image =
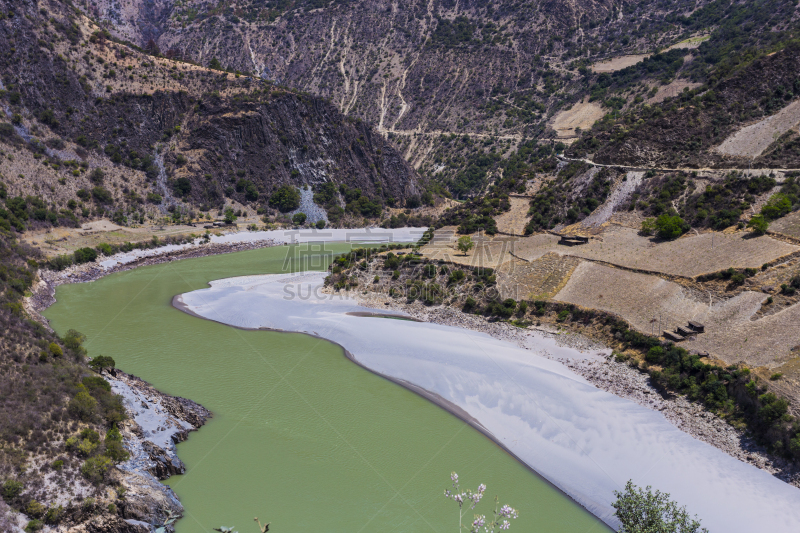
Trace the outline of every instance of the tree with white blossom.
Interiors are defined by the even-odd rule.
[[[471,526],[464,525],[463,520],[466,513],[470,510],[474,510],[482,498],[486,489],[486,484],[480,484],[475,492],[469,489],[462,491],[459,487],[458,476],[455,472],[451,473],[452,489],[445,489],[444,496],[458,503],[459,509],[459,533],[463,528],[471,533],[493,533],[511,528],[509,519],[517,519],[518,511],[508,505],[499,506],[499,500],[496,495],[492,519],[488,523],[485,515],[475,514]]]

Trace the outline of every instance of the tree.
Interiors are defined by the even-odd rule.
[[[469,251],[475,246],[475,244],[470,236],[463,236],[458,239],[457,245],[457,249],[462,252],[466,256]]]
[[[225,209],[224,216],[224,220],[226,224],[232,224],[236,221],[238,217],[235,214],[232,208],[231,209],[230,207]]]
[[[626,485],[624,492],[614,491],[617,500],[611,505],[616,509],[615,514],[622,524],[619,533],[707,533],[706,529],[701,527],[700,521],[689,516],[684,507],[679,508],[677,504],[669,499],[670,495],[659,491],[653,493],[650,486],[643,489],[636,486],[629,480]]]
[[[688,231],[689,227],[682,218],[676,215],[662,214],[655,221],[656,232],[659,237],[666,240],[671,240],[677,238],[687,231]]]
[[[112,357],[100,355],[101,356],[94,357],[89,363],[89,367],[98,372],[98,373],[102,373],[103,370],[107,368],[112,369],[115,367],[115,361]]]
[[[750,220],[747,225],[747,227],[752,229],[755,234],[760,235],[765,234],[768,228],[769,224],[767,220],[764,216],[759,214],[760,215],[754,215]]]
[[[269,205],[284,213],[298,208],[300,204],[300,193],[296,187],[289,185],[282,185],[271,195],[268,201]]]
[[[208,66],[209,68],[217,70],[223,70],[223,68],[220,62],[217,58],[212,58],[209,63]]]
[[[292,220],[293,224],[299,226],[303,225],[305,222],[307,217],[305,213],[300,212],[293,215]]]
[[[112,460],[113,462],[118,463],[126,461],[130,456],[123,446],[123,441],[122,436],[115,423],[107,432],[104,442],[105,448],[104,455]]]

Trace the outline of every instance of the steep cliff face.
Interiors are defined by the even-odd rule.
[[[364,194],[385,201],[391,198],[398,200],[421,193],[415,173],[392,145],[363,122],[347,120],[331,104],[315,98],[284,94],[267,100],[230,103],[214,98],[203,101],[186,117],[184,133],[179,137],[174,154],[183,154],[189,162],[176,170],[175,176],[205,177],[194,181],[191,195],[198,201],[202,202],[221,197],[225,189],[237,185],[241,179],[252,180],[260,193],[269,193],[279,185],[287,183],[314,186],[330,181],[361,189]]]
[[[44,201],[56,210],[68,208],[69,200],[81,202],[90,211],[77,211],[79,218],[116,211],[137,219],[167,206],[206,210],[220,208],[232,199],[255,208],[265,206],[270,191],[283,184],[302,186],[331,182],[359,189],[370,199],[382,205],[420,194],[419,177],[394,147],[363,122],[346,118],[335,106],[322,99],[275,86],[260,79],[230,74],[147,54],[115,41],[75,7],[54,1],[40,8],[34,2],[0,3],[0,47],[7,53],[0,55],[3,89],[0,95],[6,117],[0,139],[14,157],[0,161],[0,172],[11,196],[26,195],[34,183]]]

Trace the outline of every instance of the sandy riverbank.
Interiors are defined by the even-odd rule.
[[[800,487],[800,469],[790,462],[770,454],[743,431],[734,427],[718,416],[708,411],[700,404],[689,401],[686,397],[663,393],[651,384],[648,374],[623,362],[617,362],[608,348],[599,342],[568,330],[543,326],[539,327],[519,328],[506,322],[494,321],[444,306],[426,307],[418,301],[408,304],[382,293],[358,292],[352,294],[360,305],[371,308],[404,312],[418,320],[468,329],[485,333],[499,340],[511,342],[522,348],[530,349],[532,340],[549,339],[555,347],[571,348],[585,353],[585,357],[565,357],[555,350],[545,350],[539,353],[563,364],[600,389],[662,413],[673,425],[695,438],[713,446],[741,461],[757,467],[796,487]]]

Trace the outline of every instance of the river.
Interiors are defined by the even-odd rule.
[[[306,335],[236,329],[185,314],[170,305],[173,295],[206,288],[209,281],[235,276],[283,272],[288,247],[278,247],[179,261],[114,274],[88,284],[61,285],[56,291],[57,302],[44,313],[59,334],[72,327],[87,335],[89,354],[113,356],[121,369],[147,380],[162,391],[195,400],[214,412],[214,419],[177,447],[188,473],[168,480],[186,508],[186,516],[176,524],[178,533],[207,532],[217,526],[235,526],[239,532],[256,531],[253,516],[272,523],[271,531],[384,532],[457,531],[456,505],[442,496],[452,470],[457,472],[466,487],[486,483],[488,497],[478,510],[486,514],[494,494],[521,511],[511,530],[583,533],[608,530],[602,523],[473,428],[427,400],[350,362],[337,345]],[[329,258],[313,254],[300,267],[324,267]],[[328,245],[327,249],[346,251],[349,245]]]

